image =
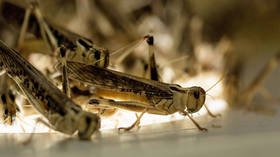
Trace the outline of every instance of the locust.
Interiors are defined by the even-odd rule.
[[[31,3],[30,7],[25,11],[25,17],[23,22],[20,35],[19,44],[23,41],[22,37],[24,36],[24,32],[26,32],[27,26],[27,22],[31,20],[34,15],[35,17],[35,23],[39,29],[40,34],[45,41],[47,41],[50,46],[54,49],[59,46],[61,60],[62,64],[63,82],[63,88],[64,92],[69,96],[69,83],[66,68],[68,65],[69,61],[74,62],[81,63],[89,65],[93,65],[97,67],[106,68],[108,65],[109,60],[108,53],[103,53],[106,55],[101,55],[95,52],[107,52],[105,51],[96,51],[89,40],[80,36],[75,35],[75,39],[73,33],[68,32],[58,27],[48,20],[42,16],[37,3]],[[149,76],[152,80],[157,81],[159,80],[159,76],[157,73],[155,63],[154,61],[155,59],[152,53],[149,53],[150,64],[149,71],[150,72]],[[153,42],[149,36],[146,36],[147,42],[151,46]],[[93,55],[87,55],[87,52],[91,52],[93,48],[95,53],[90,53]],[[198,125],[201,130],[203,130],[206,128],[202,128]],[[92,60],[88,61],[89,58],[92,58]],[[152,49],[152,45],[149,49],[150,50]],[[90,56],[96,56],[94,57],[88,57]]]
[[[75,62],[67,61],[67,72],[69,73],[69,77],[89,85],[96,87],[95,93],[97,97],[90,100],[89,103],[96,105],[104,105],[108,107],[114,107],[141,113],[141,115],[137,117],[137,119],[129,128],[118,128],[122,130],[128,131],[139,125],[141,117],[146,113],[164,115],[169,115],[178,112],[189,117],[199,130],[206,131],[207,129],[200,126],[189,114],[199,111],[205,102],[206,92],[203,88],[196,86],[185,88],[175,84],[171,84],[135,76],[112,70]],[[113,99],[121,99],[126,101],[117,101]]]
[[[26,60],[16,51],[8,47],[0,40],[0,70],[8,74],[8,76],[14,80],[26,97],[36,110],[46,118],[48,122],[42,119],[37,120],[53,129],[62,133],[66,134],[71,135],[77,132],[80,139],[90,139],[91,135],[95,132],[100,128],[100,120],[99,116],[93,113],[82,110],[80,106],[76,104],[56,87],[39,71],[34,67]]]
[[[72,61],[107,68],[109,64],[109,59],[112,54],[119,54],[120,51],[123,54],[119,57],[117,62],[121,62],[128,54],[133,49],[141,43],[142,39],[138,40],[123,48],[116,52],[114,52],[110,55],[108,49],[100,47],[96,45],[89,39],[66,29],[56,24],[42,14],[40,10],[39,5],[36,0],[29,3],[28,7],[22,5],[4,1],[2,4],[2,14],[6,21],[16,26],[21,25],[18,42],[18,46],[19,48],[23,45],[26,32],[30,32],[37,37],[42,38],[53,51],[58,52],[53,54],[58,54],[57,57],[60,63],[63,63],[63,69],[67,66],[65,61]],[[64,69],[62,73],[63,87],[63,91],[70,97],[69,81]],[[13,14],[9,14],[12,10]]]
[[[199,130],[206,131],[207,129],[200,126],[190,115],[192,113],[198,112],[205,103],[206,92],[203,88],[196,86],[184,88],[176,84],[170,84],[161,82],[157,67],[154,51],[154,38],[150,35],[146,35],[145,38],[149,48],[149,61],[145,77],[139,77],[116,71],[92,65],[88,65],[76,62],[67,61],[67,72],[70,78],[75,79],[78,81],[95,87],[94,98],[90,99],[89,103],[97,107],[112,108],[119,108],[136,112],[141,112],[140,116],[137,116],[137,119],[130,127],[118,129],[128,131],[137,126],[139,126],[142,116],[146,113],[164,115],[169,115],[178,112],[189,117]],[[212,117],[220,116],[212,114],[205,104],[205,108]],[[113,99],[121,99],[125,101],[116,101]]]

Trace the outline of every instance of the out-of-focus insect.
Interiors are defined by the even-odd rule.
[[[42,118],[37,120],[45,124],[51,128],[55,130],[66,134],[71,135],[77,131],[80,139],[89,139],[93,133],[97,131],[100,127],[100,118],[95,114],[89,112],[83,111],[81,107],[77,105],[70,99],[65,95],[47,79],[35,68],[14,50],[9,48],[0,40],[0,70],[5,72],[15,81],[27,98],[28,100],[38,112],[40,112],[49,122],[45,122]]]
[[[228,102],[230,106],[242,106],[248,109],[252,107],[251,104],[253,99],[257,92],[261,91],[261,87],[265,80],[269,75],[277,66],[279,64],[280,58],[280,53],[278,52],[270,59],[255,77],[245,88],[241,89],[240,86],[240,79],[244,64],[244,62],[236,55],[232,53],[228,53],[226,57],[225,58],[225,62],[228,62],[227,63],[224,70],[226,74],[225,77],[224,82],[225,86],[224,88],[226,99]]]

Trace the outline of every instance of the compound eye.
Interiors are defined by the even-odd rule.
[[[195,98],[198,99],[199,99],[200,95],[199,91],[194,91],[194,93],[193,93]]]

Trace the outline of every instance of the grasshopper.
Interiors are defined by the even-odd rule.
[[[69,77],[90,85],[92,85],[97,88],[95,94],[101,97],[91,99],[89,104],[95,104],[98,108],[100,104],[108,108],[119,108],[138,112],[142,112],[135,122],[129,128],[119,128],[127,131],[138,125],[143,114],[147,113],[163,115],[167,115],[179,112],[186,116],[188,116],[198,129],[205,131],[207,129],[200,126],[189,114],[197,112],[205,104],[206,91],[200,87],[194,86],[195,87],[184,88],[176,84],[169,84],[161,82],[156,63],[154,52],[154,37],[148,35],[144,37],[149,47],[149,63],[147,69],[148,74],[145,78],[134,76],[127,74],[91,65],[86,65],[81,63],[77,63],[69,61],[67,63],[67,72],[69,73]],[[218,116],[211,113],[206,105],[205,107],[210,116],[214,117]],[[126,101],[115,101],[111,98],[122,99]]]
[[[67,79],[68,79],[66,69],[68,61],[71,61],[81,63],[89,64],[88,60],[87,62],[82,62],[85,58],[78,57],[74,59],[72,54],[77,54],[77,56],[84,56],[79,54],[83,54],[82,50],[89,50],[86,48],[90,47],[91,43],[87,39],[77,36],[73,39],[73,33],[65,33],[66,31],[56,26],[43,17],[38,7],[38,3],[32,3],[30,8],[26,10],[25,18],[24,22],[22,26],[21,33],[20,37],[25,36],[21,34],[28,28],[26,22],[30,20],[27,18],[33,15],[37,19],[36,23],[40,28],[41,36],[48,42],[51,47],[63,47],[60,49],[63,66],[63,73],[64,79],[63,77],[64,83],[63,88],[65,93],[69,93]],[[153,80],[158,81],[159,77],[155,67],[154,56],[152,53],[149,53],[150,58],[149,77]],[[89,65],[93,65],[105,68],[107,67],[109,61],[108,55],[104,55],[105,57],[95,57],[95,60]],[[152,46],[153,40],[148,36],[144,38],[147,39],[147,43]],[[153,49],[150,45],[149,50]],[[103,64],[95,64],[97,63],[105,63]],[[22,41],[21,37],[19,41]],[[71,34],[69,39],[69,34]],[[33,14],[30,13],[33,12]],[[87,56],[89,55],[84,55]]]
[[[2,5],[2,12],[3,16],[8,22],[13,23],[14,20],[19,21],[23,21],[20,32],[18,43],[19,48],[23,44],[25,33],[28,31],[38,37],[41,37],[53,51],[59,50],[59,60],[63,65],[63,69],[67,66],[65,60],[70,61],[93,65],[105,68],[107,68],[109,64],[109,52],[107,49],[99,47],[93,44],[91,40],[70,31],[54,23],[50,20],[43,16],[36,1],[31,2],[29,6],[25,9],[21,6],[8,2],[4,1]],[[63,72],[63,89],[65,94],[66,92],[68,96],[70,96],[69,81],[64,69]],[[126,47],[120,50],[126,52],[118,59],[121,60],[134,48],[140,44],[139,40]],[[13,15],[9,14],[11,10],[13,11]],[[20,22],[12,25],[18,26]],[[25,14],[24,17],[21,15]]]
[[[58,59],[63,63],[65,58],[72,61],[85,63],[86,64],[93,64],[97,66],[103,67],[107,67],[109,62],[109,50],[98,47],[92,43],[92,41],[88,39],[77,34],[67,30],[53,23],[42,15],[37,2],[33,0],[27,9],[9,2],[3,2],[2,7],[3,17],[10,21],[11,17],[14,21],[15,18],[18,21],[23,21],[19,36],[18,47],[22,45],[24,40],[25,34],[27,30],[35,35],[35,36],[43,38],[43,39],[52,50],[55,51],[59,50],[59,55]],[[63,84],[63,90],[69,97],[70,95],[69,81],[67,75],[64,71],[62,76]],[[14,14],[11,16],[7,13],[13,10]],[[34,29],[29,29],[28,26],[29,25]],[[66,64],[63,68],[65,69]],[[25,16],[23,17],[23,13]]]
[[[102,104],[108,106],[120,108],[132,111],[141,112],[142,113],[131,127],[125,128],[121,128],[119,129],[129,130],[140,123],[140,120],[144,113],[147,113],[163,115],[167,115],[179,112],[189,117],[199,130],[207,131],[207,129],[200,126],[190,115],[192,113],[198,112],[205,102],[206,93],[205,90],[200,87],[195,86],[187,88],[184,88],[176,84],[170,84],[134,76],[127,74],[90,65],[69,61],[67,64],[67,70],[69,74],[69,77],[90,85],[94,85],[96,88],[96,95],[101,96],[101,98],[95,98],[90,100],[90,104]],[[126,99],[128,101],[115,101],[110,98]]]
[[[76,104],[64,94],[47,79],[43,76],[44,75],[40,72],[27,61],[16,51],[8,47],[0,40],[0,70],[5,72],[14,80],[25,95],[34,108],[46,118],[50,124],[50,125],[43,120],[40,121],[56,131],[70,135],[74,134],[77,131],[80,139],[89,139],[93,133],[97,131],[100,127],[100,118],[95,114],[89,112],[83,111],[81,107]]]

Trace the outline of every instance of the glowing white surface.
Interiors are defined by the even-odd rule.
[[[46,133],[42,134],[36,134],[29,145],[23,146],[19,143],[30,135],[28,134],[0,134],[0,146],[1,156],[20,156],[24,157],[41,156],[47,157],[64,156],[70,157],[83,156],[118,156],[125,157],[132,156],[136,157],[151,156],[155,157],[174,156],[226,156],[254,156],[278,156],[274,153],[279,152],[280,136],[280,126],[279,124],[280,114],[269,116],[247,112],[242,110],[238,111],[232,110],[223,113],[222,117],[218,119],[213,119],[207,116],[198,118],[199,123],[210,130],[206,133],[199,132],[188,120],[177,121],[170,123],[145,126],[141,128],[138,132],[135,131],[130,133],[118,134],[116,130],[102,131],[101,135],[94,137],[91,142],[81,141],[74,137],[72,139],[57,133],[50,134]],[[213,128],[212,125],[221,125],[221,128]]]

